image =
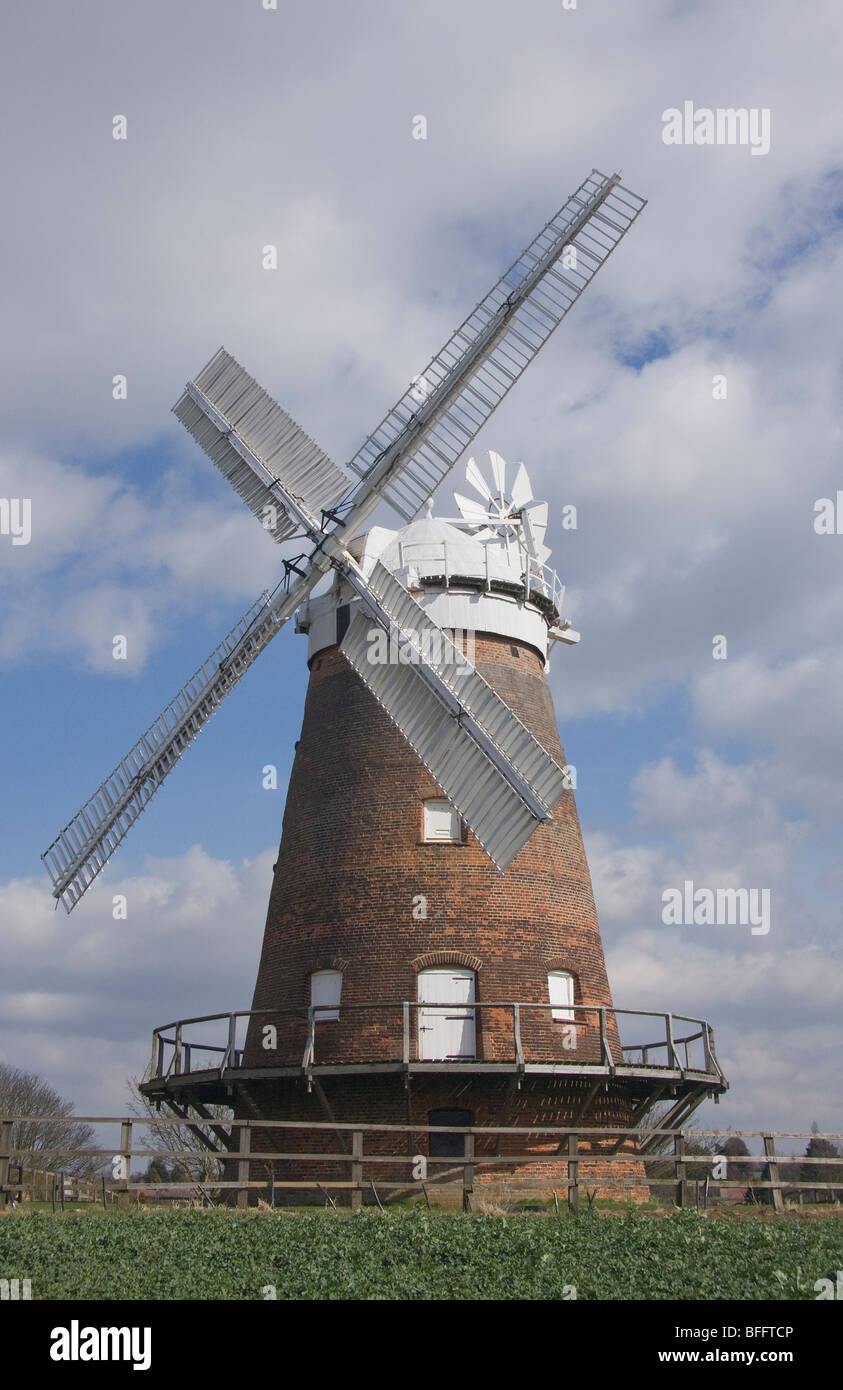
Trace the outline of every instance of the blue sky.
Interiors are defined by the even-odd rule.
[[[279,553],[169,413],[183,386],[222,342],[341,464],[490,285],[592,167],[614,170],[650,204],[595,283],[475,443],[526,462],[538,494],[551,501],[549,540],[582,645],[554,652],[550,679],[568,760],[578,766],[578,798],[616,1003],[712,1017],[733,1091],[710,1120],[749,1126],[843,1128],[840,1081],[843,691],[843,537],[815,535],[813,503],[841,487],[841,153],[837,97],[843,26],[832,2],[676,5],[664,0],[583,0],[576,11],[530,0],[518,48],[500,44],[511,10],[497,0],[415,8],[327,3],[274,13],[224,0],[102,8],[91,0],[68,11],[54,2],[10,17],[0,87],[16,130],[2,157],[16,199],[2,226],[5,334],[0,435],[0,496],[33,498],[33,541],[15,549],[0,536],[0,689],[3,748],[0,925],[7,941],[0,1004],[0,1057],[44,1073],[82,1109],[123,1107],[126,1077],[144,1066],[151,1028],[167,1018],[248,1004],[306,679],[305,640],[285,630],[215,716],[77,912],[54,914],[38,855],[258,593],[279,579]],[[681,879],[772,888],[774,925],[765,939],[662,926],[661,891]],[[661,113],[690,99],[698,105],[769,108],[772,148],[665,146]],[[128,892],[129,922],[111,921],[111,893]],[[568,502],[579,509],[574,533],[553,525]],[[113,634],[128,634],[129,661],[111,660]],[[278,272],[260,269],[264,244],[278,245]],[[277,764],[280,791],[261,789],[264,764]],[[449,516],[460,464],[436,503]],[[128,140],[111,140],[113,114],[128,115]],[[128,400],[112,401],[111,378],[128,375]],[[728,660],[712,660],[714,635],[728,636]],[[428,140],[412,140],[412,118],[427,115]],[[728,378],[727,400],[712,397],[716,375]]]

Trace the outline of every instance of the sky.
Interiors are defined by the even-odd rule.
[[[420,0],[417,4],[212,0],[46,3],[8,10],[0,62],[3,180],[0,498],[32,500],[29,543],[0,533],[0,933],[0,1058],[43,1075],[84,1114],[122,1113],[127,1079],[145,1068],[153,1027],[175,1018],[249,1007],[307,672],[305,641],[288,625],[216,715],[73,915],[57,912],[38,856],[257,595],[280,579],[279,551],[170,413],[184,385],[223,343],[341,465],[520,250],[593,167],[622,176],[649,204],[614,255],[474,444],[524,462],[551,515],[547,537],[582,644],[554,651],[549,677],[578,802],[616,1005],[710,1019],[731,1091],[694,1118],[703,1127],[843,1130],[841,1092],[843,716],[843,480],[841,426],[843,163],[839,101],[843,21],[836,1],[553,0]],[[683,884],[770,889],[771,929],[663,923],[663,892]],[[666,143],[664,112],[685,106],[768,112],[770,146]],[[437,494],[437,512],[452,516],[461,463]],[[818,535],[816,503],[840,503],[839,523]],[[577,506],[576,530],[553,525],[566,503]],[[112,919],[113,894],[127,895],[128,919]],[[262,768],[277,765],[278,791],[262,789]],[[127,637],[127,660],[113,660],[114,635]],[[277,246],[277,270],[262,268],[265,245]]]

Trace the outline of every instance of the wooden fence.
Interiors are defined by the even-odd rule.
[[[50,1170],[26,1167],[14,1158],[10,1156],[6,1183],[0,1185],[0,1193],[5,1193],[8,1201],[17,1202],[25,1200],[50,1202],[55,1206],[64,1207],[65,1203],[103,1202],[103,1178],[86,1178],[60,1170]],[[105,1201],[114,1200],[109,1183],[105,1183]],[[0,1166],[4,1156],[0,1155]]]
[[[333,1206],[332,1192],[349,1196],[352,1207],[360,1207],[365,1198],[389,1200],[420,1192],[429,1203],[429,1190],[458,1182],[466,1209],[471,1209],[476,1184],[497,1174],[507,1187],[544,1185],[557,1202],[561,1191],[571,1211],[578,1211],[583,1189],[591,1206],[598,1188],[616,1190],[619,1196],[644,1187],[660,1190],[679,1207],[706,1204],[729,1192],[767,1193],[774,1210],[783,1210],[785,1196],[822,1192],[831,1201],[843,1201],[843,1157],[811,1158],[780,1153],[776,1140],[842,1139],[843,1135],[784,1132],[604,1128],[389,1125],[277,1120],[188,1120],[169,1118],[74,1116],[74,1121],[120,1127],[117,1147],[78,1149],[73,1154],[111,1165],[112,1176],[95,1181],[66,1177],[66,1183],[85,1186],[88,1195],[77,1200],[92,1200],[92,1191],[105,1204],[125,1193],[186,1191],[187,1179],[154,1184],[131,1177],[132,1160],[138,1158],[197,1161],[196,1150],[172,1150],[136,1145],[135,1131],[170,1126],[203,1132],[208,1149],[216,1147],[206,1132],[224,1133],[227,1143],[216,1155],[228,1174],[236,1170],[236,1178],[194,1180],[190,1185],[210,1201],[209,1191],[236,1195],[237,1206],[247,1206],[250,1192],[256,1192],[274,1206],[276,1190],[320,1194]],[[58,1151],[13,1149],[13,1126],[20,1121],[51,1123],[56,1117],[0,1117],[0,1205],[20,1199],[38,1200],[50,1174],[18,1166],[35,1153],[45,1158]],[[267,1133],[334,1134],[338,1140],[332,1152],[252,1150],[252,1135],[258,1130],[265,1142]],[[689,1147],[689,1140],[762,1140],[763,1153],[743,1155],[701,1154]],[[477,1153],[477,1140],[529,1137],[555,1146],[552,1152]],[[345,1166],[348,1177],[285,1180],[275,1169],[288,1163]],[[409,1152],[423,1135],[462,1137],[462,1156],[437,1156]],[[388,1136],[405,1147],[402,1152],[367,1151],[367,1140]],[[538,1164],[558,1170],[558,1175],[527,1176],[506,1171]],[[800,1170],[807,1163],[813,1171],[836,1168],[827,1181],[801,1177]],[[406,1169],[406,1176],[374,1179],[382,1167]],[[600,1166],[629,1167],[629,1178],[615,1171],[599,1176]],[[746,1170],[746,1177],[728,1176],[736,1170]],[[657,1152],[666,1143],[673,1152]],[[587,1164],[587,1182],[580,1174]]]

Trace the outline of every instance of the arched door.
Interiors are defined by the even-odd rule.
[[[465,1006],[473,1004],[475,999],[475,975],[473,971],[462,967],[442,967],[420,971],[418,977],[418,999],[421,1006],[418,1010],[418,1054],[420,1060],[472,1059],[476,1054],[474,1009]]]

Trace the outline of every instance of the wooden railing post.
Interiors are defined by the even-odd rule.
[[[601,1005],[599,1010],[600,1024],[601,1060],[604,1065],[613,1069],[614,1065],[608,1038],[606,1018],[606,1007]]]
[[[11,1154],[13,1124],[11,1120],[1,1120],[0,1125],[0,1201],[4,1207],[8,1204],[9,1196],[7,1189],[9,1178],[9,1170]]]
[[[315,1054],[315,1017],[312,1004],[307,1010],[307,1037],[304,1052],[302,1066],[308,1081],[308,1090],[310,1090],[311,1072]]]
[[[471,1202],[474,1184],[474,1164],[466,1162],[463,1167],[463,1209],[471,1212]],[[466,1159],[473,1160],[475,1152],[474,1134],[465,1134],[464,1139],[464,1155]]]
[[[578,1138],[576,1134],[568,1134],[568,1166],[567,1171],[568,1181],[567,1200],[569,1209],[573,1214],[577,1214],[579,1209],[578,1154]]]
[[[770,1177],[770,1181],[773,1185],[772,1190],[773,1207],[775,1211],[782,1211],[784,1205],[778,1164],[774,1161],[776,1156],[774,1139],[772,1135],[763,1135],[765,1155],[768,1160],[768,1170]]]
[[[249,1122],[239,1127],[239,1141],[238,1146],[241,1156],[238,1162],[238,1183],[247,1184],[250,1179],[251,1126]],[[243,1209],[248,1208],[249,1190],[245,1186],[238,1189],[236,1202],[238,1208]]]
[[[677,1133],[674,1137],[674,1145],[676,1188],[676,1205],[681,1208],[689,1205],[689,1198],[685,1157],[685,1142],[683,1133]]]
[[[225,1070],[236,1066],[236,1027],[237,1015],[233,1012],[229,1017],[227,1045],[226,1053],[224,1054],[222,1066],[221,1070]]]
[[[363,1131],[355,1130],[352,1135],[352,1153],[351,1176],[354,1186],[351,1193],[351,1205],[353,1210],[361,1209],[362,1203],[363,1169]],[[338,1132],[334,1132],[334,1138],[337,1138]]]
[[[682,1071],[681,1063],[675,1047],[673,1028],[673,1021],[672,1014],[668,1013],[664,1015],[666,1030],[666,1038],[668,1057],[668,1067],[675,1066],[678,1070]]]
[[[520,1005],[516,1001],[513,1005],[513,1024],[514,1036],[515,1058],[516,1064],[519,1071],[524,1071],[524,1058],[520,1024]]]

